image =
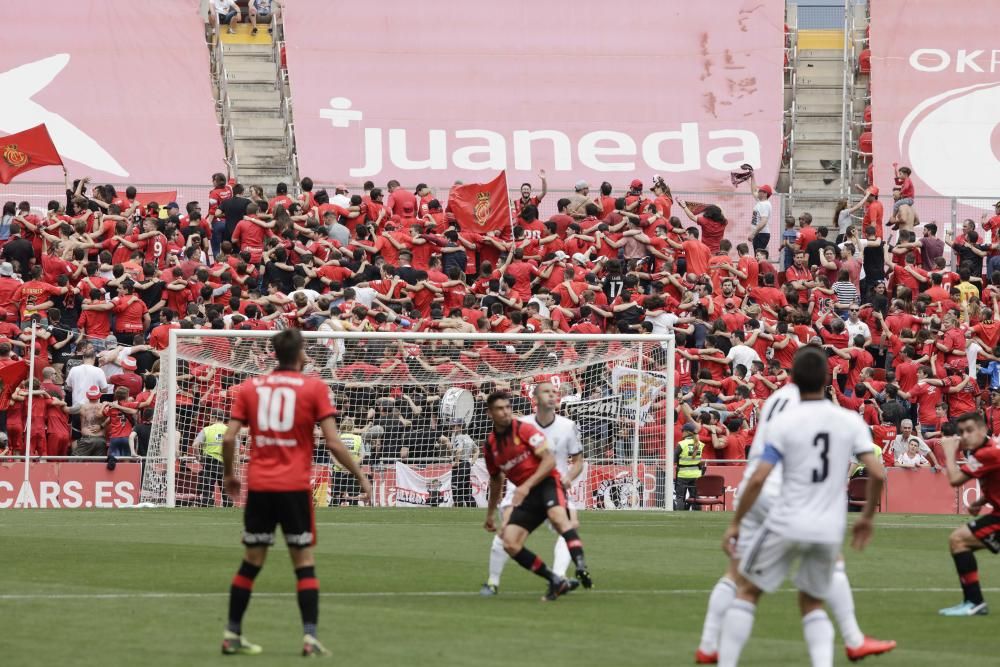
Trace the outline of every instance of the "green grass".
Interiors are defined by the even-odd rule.
[[[335,664],[358,666],[557,666],[683,665],[692,663],[708,593],[726,565],[718,543],[727,514],[586,512],[581,530],[596,583],[594,591],[579,591],[551,605],[539,602],[544,582],[509,563],[498,598],[482,599],[476,594],[485,577],[490,537],[481,529],[481,510],[377,510],[352,508],[319,511],[318,570],[322,588],[320,637],[335,653]],[[243,627],[250,639],[265,646],[263,657],[226,659],[218,654],[230,580],[240,560],[240,513],[236,510],[5,511],[0,516],[0,664],[7,666],[61,665],[114,667],[120,665],[210,665],[246,662],[259,666],[292,664],[300,646],[301,635],[292,574],[285,548],[275,550],[259,578]],[[936,609],[959,602],[957,580],[947,549],[947,534],[960,517],[882,516],[872,548],[861,554],[849,552],[847,560],[861,626],[868,634],[900,641],[894,654],[870,660],[879,665],[995,664],[998,647],[995,618],[946,619],[936,616]],[[742,665],[807,664],[793,593],[782,591],[764,600]],[[985,552],[979,558],[984,586],[1000,587],[1000,562]],[[553,535],[540,529],[528,544],[550,562]],[[847,664],[838,638],[837,664]]]

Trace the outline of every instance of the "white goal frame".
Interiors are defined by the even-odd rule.
[[[674,452],[675,378],[675,339],[673,334],[553,334],[519,333],[395,332],[301,331],[305,340],[353,340],[424,341],[439,340],[525,342],[559,342],[578,343],[582,341],[636,343],[653,346],[658,344],[666,349],[666,363],[667,389],[665,397],[668,423],[664,424],[665,448],[664,468],[666,475],[663,506],[655,509],[666,511],[673,511]],[[165,411],[167,441],[165,445],[166,479],[165,507],[176,507],[176,478],[177,450],[172,440],[177,432],[177,351],[181,340],[195,338],[272,338],[278,330],[216,330],[171,328],[168,333],[168,344],[161,359],[161,366],[169,364]],[[641,391],[635,391],[631,465],[633,479],[638,475],[640,460],[640,421]],[[637,354],[637,371],[641,375],[643,354]]]

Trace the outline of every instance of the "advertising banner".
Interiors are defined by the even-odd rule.
[[[104,463],[74,463],[30,463],[30,481],[25,484],[23,463],[0,463],[0,509],[57,508],[112,508],[132,506],[139,502],[141,483],[141,463],[119,462],[114,471],[109,471]]]
[[[874,181],[883,193],[890,194],[893,181],[893,161],[912,168],[916,194],[988,198],[977,205],[991,211],[1000,181],[1000,79],[1000,51],[997,47],[995,21],[979,20],[996,14],[996,3],[991,0],[966,0],[959,5],[935,0],[883,0],[871,3],[872,97]]]
[[[595,194],[601,181],[611,181],[619,191],[638,175],[649,187],[653,174],[660,174],[675,191],[733,190],[729,172],[748,162],[759,170],[761,184],[776,178],[782,151],[784,4],[781,0],[735,0],[723,3],[692,3],[685,0],[627,0],[598,15],[569,0],[473,3],[444,0],[419,4],[398,0],[374,3],[298,0],[285,8],[285,31],[300,172],[320,182],[373,180],[379,187],[394,178],[410,189],[419,181],[443,189],[455,181],[480,182],[505,169],[511,186],[538,180],[537,171],[545,169],[550,188],[566,190],[583,178]],[[340,30],[331,39],[331,26],[351,26]]]
[[[4,48],[0,49],[0,90],[4,91],[0,114],[0,147],[6,136],[44,123],[71,176],[92,175],[95,183],[186,183],[207,181],[212,172],[225,171],[223,146],[217,124],[203,23],[193,2],[136,2],[132,0],[84,0],[53,5],[25,0],[7,0],[3,7],[8,16],[17,18],[4,35]],[[29,176],[31,180],[63,182],[62,167],[43,167]]]

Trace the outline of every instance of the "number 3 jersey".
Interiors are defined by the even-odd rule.
[[[781,494],[773,503],[764,527],[789,540],[803,542],[832,544],[842,542],[847,521],[846,477],[852,456],[873,453],[869,428],[858,414],[839,407],[826,400],[808,400],[786,409],[769,425],[761,461],[780,462],[783,469],[771,472],[782,475]]]
[[[321,380],[293,371],[275,371],[266,376],[254,378],[241,384],[236,392],[231,417],[247,425],[250,432],[250,457],[247,469],[247,489],[254,491],[309,491],[314,443],[314,424],[334,415],[335,410],[330,400],[329,389]]]

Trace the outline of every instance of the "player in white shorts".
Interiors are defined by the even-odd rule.
[[[737,666],[741,652],[751,634],[757,604],[763,592],[775,592],[795,563],[799,565],[793,582],[798,590],[803,629],[813,667],[833,667],[834,628],[822,605],[829,595],[847,523],[847,499],[844,475],[854,454],[866,467],[869,479],[865,508],[853,528],[853,546],[862,550],[871,539],[875,506],[886,476],[880,461],[873,455],[870,430],[858,414],[836,406],[826,399],[828,364],[826,353],[818,347],[805,346],[795,354],[791,377],[800,390],[800,404],[786,409],[769,421],[764,439],[764,450],[745,486],[735,516],[723,539],[723,548],[733,556],[744,517],[752,511],[768,478],[780,462],[781,494],[772,501],[767,517],[742,555],[739,568],[740,580],[736,597],[724,615],[717,663],[725,667]]]
[[[780,470],[769,475],[756,501],[741,521],[739,533],[726,573],[715,585],[710,595],[699,646],[695,655],[695,664],[715,664],[718,660],[718,644],[723,616],[735,597],[738,583],[742,578],[738,571],[740,562],[749,544],[753,543],[775,500],[781,494],[781,477]],[[855,617],[853,597],[842,558],[838,558],[830,592],[827,601],[845,642],[845,650],[849,659],[854,660],[888,651],[895,647],[895,642],[878,640],[864,635]],[[765,438],[770,424],[786,410],[800,404],[799,387],[792,382],[775,391],[765,402],[760,411],[756,434],[748,453],[748,459],[743,478],[735,496],[738,504],[745,487],[758,465],[765,448]]]
[[[536,404],[536,413],[521,419],[539,428],[544,433],[556,460],[556,467],[564,487],[568,491],[575,479],[581,474],[583,465],[583,451],[576,422],[555,413],[560,401],[560,393],[553,383],[547,381],[536,384],[532,394]],[[479,593],[484,596],[497,595],[501,573],[509,559],[500,536],[513,508],[512,499],[515,488],[508,480],[504,496],[499,507],[502,518],[501,526],[492,542],[489,563],[489,577]],[[560,536],[555,545],[552,571],[561,577],[565,576],[571,561],[570,553],[564,538]],[[579,527],[577,508],[573,500],[567,496],[571,525],[574,530]],[[580,582],[575,579],[569,579],[571,590],[579,586]],[[588,582],[583,582],[586,588]]]

